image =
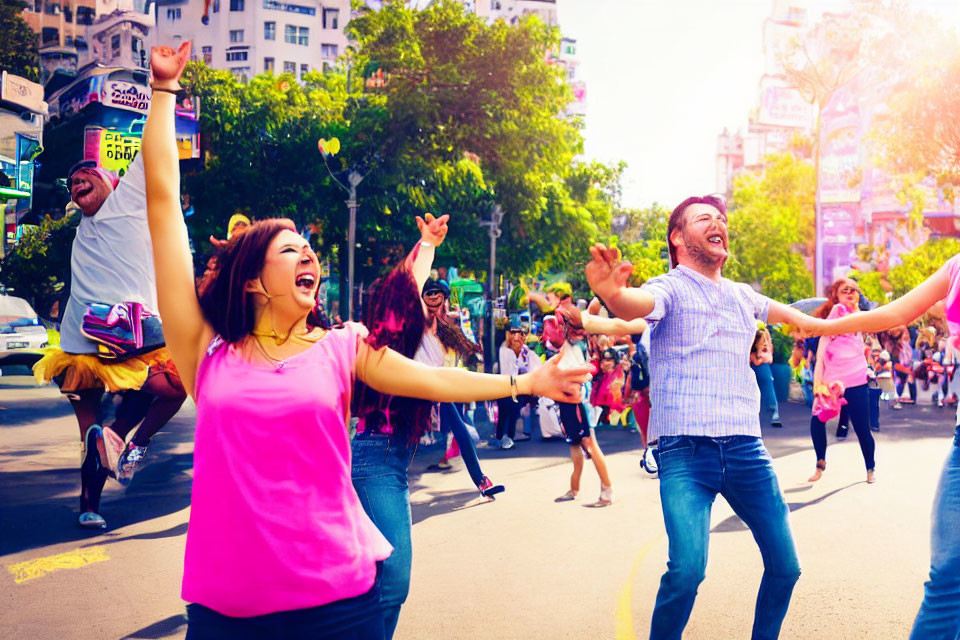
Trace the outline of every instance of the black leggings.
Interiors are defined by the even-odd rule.
[[[844,396],[847,402],[846,409],[857,435],[867,470],[873,470],[875,466],[874,454],[875,450],[875,442],[871,433],[870,427],[869,391],[867,383],[846,389]],[[825,423],[812,416],[810,429],[813,442],[818,461],[825,460],[827,445]]]

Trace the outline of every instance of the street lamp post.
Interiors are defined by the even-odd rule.
[[[490,306],[489,343],[489,356],[485,363],[485,371],[492,372],[493,361],[496,356],[496,341],[494,309],[497,297],[495,268],[496,264],[496,242],[501,234],[500,226],[503,219],[504,213],[499,205],[495,205],[490,213],[490,220],[480,222],[481,226],[487,227],[490,241],[490,264],[488,281]]]
[[[349,320],[353,320],[354,300],[355,249],[356,247],[356,214],[357,210],[356,191],[356,187],[363,180],[364,176],[355,170],[351,170],[347,176],[349,187],[349,198],[346,202],[349,209],[348,240],[348,294],[347,316]]]

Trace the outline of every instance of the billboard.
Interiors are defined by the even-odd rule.
[[[810,128],[812,121],[812,107],[797,89],[783,86],[766,86],[761,88],[761,97],[757,122],[762,125],[803,129]]]
[[[111,80],[104,83],[102,101],[103,105],[136,112],[145,116],[149,110],[150,94],[148,87],[129,82]]]

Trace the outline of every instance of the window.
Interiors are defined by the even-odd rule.
[[[322,25],[324,29],[339,29],[339,9],[328,9],[324,8],[322,15]]]
[[[202,52],[202,57],[204,64],[211,65],[213,61],[212,50],[212,46],[203,46],[201,50]]]
[[[45,11],[44,12],[49,15],[58,15],[60,12],[60,4],[53,2],[47,2],[44,7]]]
[[[285,25],[285,42],[287,43],[296,44],[297,27],[290,25]]]
[[[63,6],[63,13],[65,22],[69,23],[73,23],[73,9],[68,5]]]
[[[120,34],[115,34],[111,36],[111,54],[115,56],[115,55],[119,54],[121,41],[121,37]]]
[[[179,20],[181,17],[181,8],[167,8],[167,19],[171,21]]]
[[[299,27],[298,44],[304,46],[308,46],[309,37],[309,29],[306,27]]]
[[[336,58],[338,54],[338,46],[335,44],[325,44],[321,44],[321,54],[322,58]]]
[[[131,48],[134,53],[139,53],[143,48],[142,41],[140,38],[132,36],[131,39]]]
[[[273,73],[275,69],[275,59],[272,57],[264,57],[264,73]]]
[[[54,27],[43,27],[41,33],[41,43],[45,45],[46,44],[56,43],[59,44],[59,30]]]
[[[41,13],[43,9],[43,5],[42,0],[35,0],[34,2],[33,11],[37,13]]]
[[[288,73],[295,74],[296,72],[296,62],[286,61],[284,63],[284,73]]]
[[[65,46],[72,46],[73,42],[73,36],[71,35],[66,35],[65,38]]]
[[[220,0],[213,0],[213,11],[214,13],[218,13],[220,9]]]
[[[229,38],[231,43],[242,43],[244,40],[244,30],[240,29],[241,30],[229,30]]]
[[[264,22],[264,40],[275,40],[276,36],[276,22]]]
[[[248,57],[248,51],[228,51],[226,54],[226,61],[230,62],[243,61],[247,61]]]
[[[300,66],[300,80],[303,81],[305,76],[309,71],[309,66],[310,65],[301,63]]]
[[[263,0],[263,8],[265,9],[289,12],[312,16],[316,15],[316,8],[279,2],[278,0]]]
[[[93,7],[79,6],[76,9],[76,24],[81,25],[92,25],[94,20],[95,10]]]
[[[238,12],[244,10],[244,0],[230,0],[230,11]]]
[[[239,80],[244,81],[248,80],[251,74],[251,67],[232,67],[230,70],[235,77]]]

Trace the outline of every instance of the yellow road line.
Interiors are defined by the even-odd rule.
[[[19,584],[57,570],[66,569],[76,569],[97,562],[105,561],[109,559],[103,547],[91,547],[22,562],[6,567],[14,577],[14,581]]]
[[[662,533],[656,538],[644,544],[640,550],[633,564],[627,581],[621,590],[615,617],[616,621],[615,634],[615,640],[635,640],[636,638],[632,616],[632,586],[637,572],[649,553],[660,541],[663,537]]]

